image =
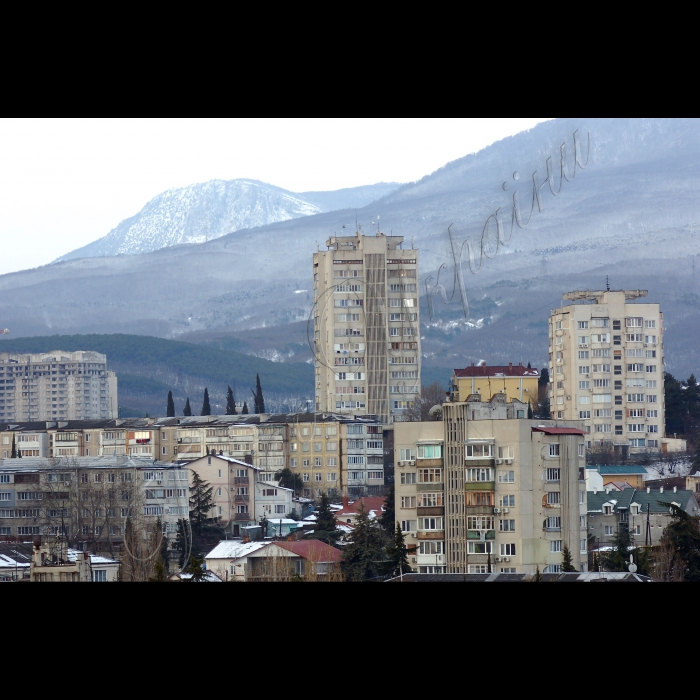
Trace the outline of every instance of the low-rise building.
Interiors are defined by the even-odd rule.
[[[628,530],[634,546],[656,545],[660,542],[664,529],[672,522],[672,503],[694,517],[698,515],[698,501],[694,491],[662,488],[656,489],[649,488],[627,488],[621,491],[609,488],[599,491],[588,492],[587,497],[589,541],[591,548],[595,549],[613,544],[621,527]]]
[[[540,377],[540,373],[538,369],[523,366],[520,362],[517,366],[512,363],[502,366],[488,366],[484,361],[466,368],[453,370],[451,385],[451,400],[456,402],[465,401],[469,395],[478,394],[488,397],[498,392],[504,393],[509,401],[516,400],[536,406],[538,401],[538,384]]]

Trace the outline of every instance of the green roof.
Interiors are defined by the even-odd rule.
[[[600,466],[596,467],[601,475],[643,475],[647,473],[646,468],[640,465],[618,466],[613,465],[609,466]]]
[[[668,513],[670,502],[679,503],[681,508],[687,512],[694,504],[694,492],[689,490],[679,490],[675,492],[665,489],[663,493],[656,489],[647,493],[646,489],[627,488],[622,491],[611,490],[609,494],[603,490],[596,493],[591,491],[587,492],[587,512],[602,512],[602,506],[606,503],[613,503],[613,513],[621,509],[628,509],[632,503],[639,504],[641,513],[645,513],[649,504],[649,513]]]

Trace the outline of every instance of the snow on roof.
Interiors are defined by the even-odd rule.
[[[222,579],[214,573],[210,571],[206,571],[204,577],[206,580],[206,582],[222,582]],[[178,578],[186,581],[191,579],[194,574],[181,572],[174,575]]]
[[[212,551],[205,555],[205,559],[238,559],[246,556],[269,544],[266,542],[245,542],[238,540],[221,541]]]
[[[319,540],[300,540],[295,542],[277,541],[274,544],[303,558],[316,562],[340,562],[342,559],[342,553],[337,549]]]
[[[535,368],[528,368],[522,365],[490,366],[484,364],[478,366],[474,365],[461,369],[454,369],[453,372],[457,378],[482,377],[492,377],[496,375],[507,376],[524,377],[529,376],[536,377],[540,376],[539,370]]]
[[[569,434],[580,435],[585,435],[586,433],[582,430],[576,428],[562,427],[555,427],[539,426],[531,428],[533,432],[542,432],[548,435],[565,435]]]

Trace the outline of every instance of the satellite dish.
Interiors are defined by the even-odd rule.
[[[434,416],[442,412],[442,406],[438,404],[436,404],[429,410],[429,414],[430,416]]]

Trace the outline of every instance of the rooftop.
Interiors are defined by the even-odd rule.
[[[616,475],[646,475],[647,471],[646,468],[640,465],[602,465],[592,468],[597,469],[601,475],[605,475],[609,476]]]
[[[484,582],[526,582],[533,581],[535,574],[503,574],[499,573],[485,574],[420,574],[412,573],[390,579],[386,582],[390,583],[411,582],[424,582],[428,583],[443,582],[447,583]],[[565,573],[544,573],[540,574],[542,582],[653,582],[650,578],[646,576],[624,572],[569,572]]]
[[[578,435],[587,435],[584,431],[576,428],[547,426],[537,426],[532,428],[532,432],[541,432],[550,435],[565,435],[569,434]]]
[[[453,371],[455,378],[488,377],[496,377],[500,376],[511,377],[540,377],[539,369],[524,367],[521,362],[517,365],[510,364],[506,366],[488,366],[484,363],[479,365],[472,364],[471,366],[463,369],[454,369]]]

